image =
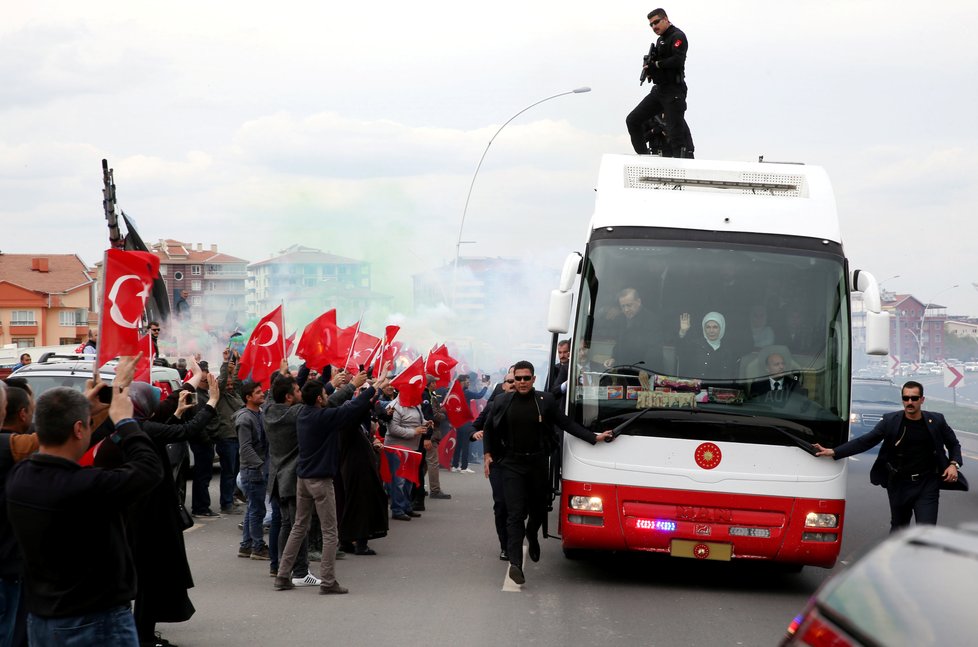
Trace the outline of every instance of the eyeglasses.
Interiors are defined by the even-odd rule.
[[[918,402],[921,398],[921,396],[917,395],[904,395],[903,394],[902,399],[904,402],[909,401]]]
[[[524,375],[522,376],[515,376],[514,379],[516,381],[528,381],[526,382],[533,380],[534,376],[532,375]]]
[[[650,27],[654,27],[658,25],[663,19],[662,18],[658,18],[650,22]]]
[[[515,379],[508,379],[504,381],[508,384],[513,384],[515,383]]]
[[[150,331],[153,332],[160,332],[161,329],[159,328],[150,328]]]

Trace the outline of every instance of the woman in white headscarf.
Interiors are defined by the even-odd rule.
[[[679,363],[680,376],[704,379],[728,380],[737,378],[733,373],[735,361],[729,347],[723,344],[726,325],[725,318],[720,312],[709,312],[702,318],[702,335],[687,335],[690,328],[690,314],[682,313],[680,320],[680,336],[683,349]]]

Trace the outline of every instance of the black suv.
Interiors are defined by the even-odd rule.
[[[881,419],[884,414],[901,410],[900,387],[888,379],[853,378],[851,385],[850,438],[862,435],[872,430]]]

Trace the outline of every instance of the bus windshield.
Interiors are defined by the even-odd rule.
[[[567,388],[570,416],[590,428],[610,428],[634,417],[625,434],[787,445],[797,444],[796,438],[833,447],[847,438],[849,371],[849,322],[844,261],[838,248],[823,251],[810,244],[793,249],[789,244],[774,245],[744,236],[740,240],[717,242],[650,239],[601,239],[592,241],[584,264],[571,363]],[[655,415],[634,416],[638,410],[655,411]]]

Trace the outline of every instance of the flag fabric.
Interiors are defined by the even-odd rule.
[[[442,468],[447,469],[451,467],[455,448],[457,444],[457,432],[453,427],[448,433],[444,435],[438,444],[439,464]]]
[[[108,249],[104,258],[104,279],[98,328],[99,330],[96,369],[115,357],[136,355],[141,349],[139,330],[146,306],[147,300],[151,297],[154,279],[159,275],[159,258],[152,253]]]
[[[380,344],[381,339],[375,336],[360,330],[356,335],[351,349],[348,355],[346,366],[347,370],[353,373],[359,372],[361,366],[367,367],[374,352]]]
[[[252,332],[240,360],[238,375],[242,379],[250,379],[266,388],[271,375],[278,370],[285,355],[285,339],[283,331],[284,323],[283,307],[280,305],[260,320]]]
[[[425,370],[427,374],[435,376],[437,380],[434,387],[439,388],[447,387],[451,381],[452,370],[459,362],[450,356],[444,343],[437,348],[429,353],[426,363]]]
[[[378,351],[372,359],[373,374],[378,376],[385,363],[393,367],[393,358],[387,360],[387,350],[393,342],[393,339],[400,330],[400,326],[394,325],[388,325],[385,329],[385,333],[382,339],[380,347]]]
[[[152,336],[149,331],[140,337],[139,344],[143,355],[139,362],[136,364],[134,372],[134,381],[152,383],[151,375],[152,365]]]
[[[315,319],[306,326],[296,348],[296,355],[304,360],[307,366],[319,370],[334,361],[334,350],[337,343],[338,329],[336,321],[336,309],[331,309]]]
[[[445,397],[442,406],[451,425],[456,428],[459,428],[475,419],[472,414],[472,411],[466,399],[460,382],[455,380]]]
[[[380,362],[381,366],[385,365],[389,366],[389,370],[394,370],[397,359],[401,354],[402,346],[402,342],[391,342],[383,352],[382,358]]]
[[[285,348],[286,346],[285,356],[286,358],[292,355],[295,348],[295,343],[297,331],[293,331],[285,340]]]
[[[423,394],[426,384],[422,358],[420,357],[391,381],[391,386],[398,391],[398,403],[404,407],[412,407],[420,405],[423,400]]]
[[[352,352],[352,350],[359,328],[359,321],[357,323],[346,328],[339,328],[337,334],[337,341],[333,351],[331,359],[329,363],[338,368],[345,367]]]
[[[390,460],[396,461],[398,465],[395,471],[396,476],[404,478],[412,482],[417,486],[421,487],[419,473],[422,457],[420,452],[392,446],[384,446],[385,460],[380,461],[380,471],[382,480],[389,484],[392,480],[390,469]]]

